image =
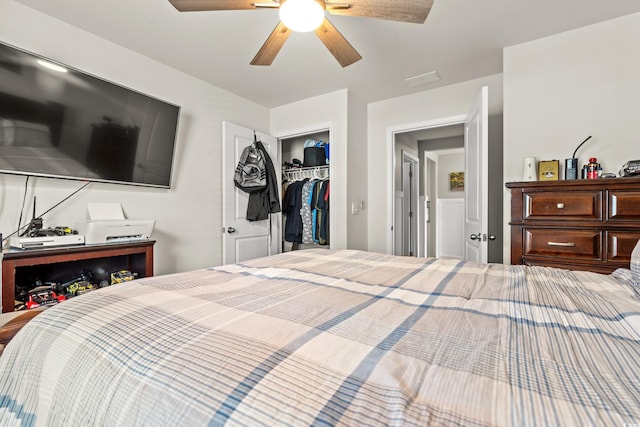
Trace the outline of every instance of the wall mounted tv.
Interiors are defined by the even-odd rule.
[[[0,173],[17,174],[131,184],[166,188],[170,187],[172,166],[180,107],[154,98],[0,42]]]

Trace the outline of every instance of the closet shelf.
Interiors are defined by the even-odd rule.
[[[305,167],[293,168],[283,169],[283,173],[287,173],[296,171],[319,170],[328,170],[330,166],[331,165],[325,165],[319,166]]]
[[[293,180],[298,180],[306,178],[316,178],[323,179],[329,177],[329,165],[324,165],[320,166],[296,168],[283,169],[282,173],[284,177]]]

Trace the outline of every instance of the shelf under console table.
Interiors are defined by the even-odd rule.
[[[537,265],[605,273],[609,273],[620,267],[629,268],[631,252],[640,238],[640,177],[603,179],[551,181],[517,182],[506,183],[511,192],[511,264]]]
[[[140,277],[153,276],[153,252],[154,240],[141,240],[129,242],[59,247],[41,249],[11,250],[3,252],[2,265],[2,313],[14,311],[16,284],[28,285],[36,280],[56,281],[68,281],[80,275],[83,271],[92,270],[95,277],[106,279],[111,272],[121,270],[128,270]]]

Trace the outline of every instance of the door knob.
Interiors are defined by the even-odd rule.
[[[470,237],[471,240],[481,240],[481,234],[479,233],[477,234],[471,234]]]
[[[232,227],[228,227],[227,229],[227,233],[231,234],[234,233],[235,233],[236,229]]]
[[[489,235],[488,236],[488,240],[492,240],[490,241],[496,240],[496,236],[491,234]]]

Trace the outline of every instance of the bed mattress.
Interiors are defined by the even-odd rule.
[[[232,265],[142,279],[101,289],[53,306],[27,324],[9,344],[0,360],[0,425],[83,426],[217,426],[457,426],[623,425],[640,422],[640,289],[624,277],[546,268],[463,262],[456,259],[409,258],[350,250],[330,251],[322,249],[293,252]]]

